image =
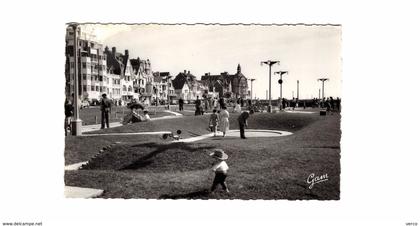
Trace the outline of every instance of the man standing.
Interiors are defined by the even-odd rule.
[[[65,121],[64,126],[65,132],[65,136],[67,136],[67,133],[70,127],[70,123],[71,119],[73,116],[73,105],[71,101],[66,98],[65,103]],[[73,96],[74,98],[74,93]]]
[[[250,112],[246,111],[242,112],[238,118],[239,125],[240,131],[240,135],[241,139],[248,139],[245,136],[245,127],[248,127],[247,118],[248,120],[249,116],[253,114],[255,112],[252,110],[248,111]]]
[[[105,121],[106,123],[107,128],[109,128],[109,114],[111,111],[111,100],[107,98],[107,96],[106,94],[102,94],[102,98],[100,107],[101,113],[101,129],[104,129],[105,127]]]
[[[219,108],[222,109],[224,109],[222,108],[226,106],[225,105],[224,98],[222,97],[220,97],[219,102]]]
[[[178,102],[179,106],[179,111],[183,111],[183,109],[184,101],[182,97],[181,96]]]
[[[195,103],[195,110],[196,108],[195,113],[195,115],[202,115],[201,108],[202,107],[201,104],[201,99],[200,101],[199,96],[197,96]]]

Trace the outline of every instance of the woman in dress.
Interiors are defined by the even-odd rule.
[[[223,106],[219,116],[220,120],[220,131],[223,132],[223,137],[225,137],[226,133],[229,129],[229,114],[227,110],[226,111],[226,106]]]

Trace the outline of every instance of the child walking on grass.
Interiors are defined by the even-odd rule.
[[[216,136],[218,123],[219,119],[218,121],[218,115],[216,114],[217,110],[215,109],[214,109],[212,114],[210,116],[209,123],[209,127],[210,127],[212,132],[214,132],[214,136]]]
[[[224,161],[228,159],[228,155],[221,149],[214,149],[214,151],[209,155],[211,156],[216,160],[213,165],[211,169],[211,170],[215,172],[215,175],[213,183],[211,188],[211,192],[213,192],[216,188],[219,183],[228,194],[230,192],[225,181],[225,180],[227,176],[227,172],[229,168],[226,162]]]

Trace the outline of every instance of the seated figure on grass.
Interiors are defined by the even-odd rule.
[[[143,117],[135,111],[138,109],[140,109],[144,110],[144,107],[135,99],[134,99],[130,103],[126,106],[132,110],[124,116],[122,124],[124,125],[130,123],[134,123],[144,121],[144,117]],[[149,118],[150,120],[150,117]]]

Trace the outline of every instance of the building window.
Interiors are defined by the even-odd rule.
[[[95,91],[95,86],[93,85],[91,85],[91,91]]]
[[[82,64],[82,68],[86,68],[86,63],[84,61]]]
[[[86,80],[86,75],[87,74],[83,73],[83,80]]]
[[[103,76],[99,76],[99,81],[103,81]]]
[[[96,86],[96,91],[99,91],[99,86]]]
[[[83,91],[86,92],[87,90],[87,86],[85,85],[83,85]]]
[[[125,85],[123,85],[123,91],[127,91],[127,89]]]
[[[132,87],[130,85],[128,88],[129,93],[130,92],[132,92]]]

